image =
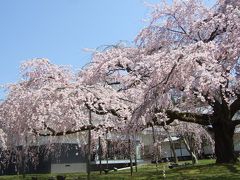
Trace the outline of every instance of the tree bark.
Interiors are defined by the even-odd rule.
[[[109,161],[109,152],[110,140],[107,140],[107,147],[106,160],[106,167],[107,171],[109,167],[108,159]]]
[[[214,122],[213,124],[213,128],[215,141],[215,147],[216,163],[234,163],[238,161],[236,156],[234,152],[233,136],[234,134],[235,127],[231,120],[228,121],[220,119],[219,120]]]
[[[164,129],[167,133],[169,141],[170,147],[171,148],[173,155],[175,164],[176,163],[178,163],[178,158],[176,154],[174,142],[173,141],[171,135],[167,129],[165,127]]]
[[[22,172],[22,176],[24,180],[26,176],[26,159],[25,148],[27,147],[22,146],[21,155],[21,162],[22,160],[21,164],[22,168],[21,166],[22,171],[21,169]]]
[[[88,133],[88,139],[87,152],[88,150],[87,155],[87,179],[90,180],[91,166],[91,137],[92,139],[91,134],[91,128],[89,128]],[[91,111],[89,111],[89,124],[92,125],[92,120]]]
[[[101,138],[99,137],[98,139],[99,143],[98,141],[99,145],[98,155],[99,157],[99,164],[100,174],[102,174],[102,149],[101,142]]]
[[[135,157],[134,155],[135,159],[134,158],[135,162],[135,171],[138,172],[138,168],[137,165],[138,167],[137,160],[137,154],[135,149]]]
[[[130,136],[128,141],[129,155],[130,165],[130,169],[131,177],[133,174],[133,168],[132,155],[131,147],[131,143]]]
[[[174,162],[177,163],[178,163],[178,159],[176,154],[174,142],[173,143],[172,138],[169,134],[169,139],[170,147],[172,151],[174,159]]]
[[[137,173],[137,164],[138,166],[137,161],[137,142],[136,133],[134,137],[135,137],[134,144],[135,142],[135,151],[134,156],[135,166],[135,170]]]
[[[157,149],[154,148],[154,157],[156,165],[157,170],[158,168],[158,146],[157,144]],[[154,126],[152,126],[152,130],[153,144],[157,143],[156,142],[156,140]]]
[[[190,146],[189,145],[189,144],[186,139],[185,137],[182,137],[184,144],[187,150],[191,156],[192,158],[192,163],[193,165],[198,163],[198,161],[197,157],[193,151],[192,151]]]
[[[161,126],[172,123],[176,119],[186,122],[191,122],[203,125],[212,125],[213,127],[215,143],[215,147],[216,163],[234,163],[238,162],[237,157],[234,152],[234,147],[233,138],[235,127],[236,125],[240,124],[240,120],[232,121],[232,118],[239,109],[240,99],[238,99],[229,106],[227,102],[222,97],[221,103],[215,99],[213,106],[213,114],[199,114],[187,112],[180,112],[168,110],[167,109],[166,113],[169,119],[165,124],[159,123],[154,119],[153,120],[155,125]]]

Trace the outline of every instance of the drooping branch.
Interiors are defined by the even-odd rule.
[[[32,130],[34,134],[35,134],[39,136],[60,136],[72,134],[79,132],[87,131],[87,130],[91,129],[91,130],[100,128],[101,127],[97,127],[93,125],[89,125],[85,126],[85,125],[81,127],[79,127],[79,128],[75,130],[61,131],[56,131],[49,127],[45,128],[49,131],[51,132],[49,133],[50,132],[46,133],[42,133],[38,131],[35,129]]]
[[[176,64],[175,62],[168,74],[158,83],[150,88],[150,89],[154,89],[154,88],[159,86],[163,84],[164,85],[166,85],[168,82],[170,78],[177,66],[177,64],[180,60],[181,58],[182,60],[183,56],[181,53],[176,62]]]

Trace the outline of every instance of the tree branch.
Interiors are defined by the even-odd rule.
[[[208,39],[203,40],[204,43],[207,43],[214,40],[216,36],[220,35],[222,33],[226,32],[226,28],[224,28],[221,30],[219,30],[219,26],[218,25],[214,31],[213,31]]]
[[[79,132],[85,131],[90,129],[93,130],[91,129],[95,129],[98,127],[91,125],[87,125],[89,126],[83,126],[76,130],[72,130],[64,131],[57,132],[51,128],[50,127],[46,127],[48,128],[46,129],[50,131],[50,133],[40,133],[35,129],[33,129],[33,133],[36,135],[43,136],[61,136],[65,135],[72,134]]]
[[[155,119],[154,117],[153,122],[153,124],[157,126],[163,126],[171,124],[175,119],[170,119],[166,121],[158,122],[156,117]],[[152,124],[150,123],[148,123],[147,126],[152,126]]]
[[[158,83],[150,88],[151,89],[153,89],[158,86],[162,84],[166,85],[168,82],[172,74],[177,66],[177,63],[181,60],[179,59],[183,58],[183,56],[181,53],[180,56],[178,58],[176,64],[175,62],[171,69],[169,73],[168,73],[166,77],[165,77]]]
[[[88,109],[97,114],[98,115],[104,115],[109,113],[119,118],[123,118],[126,119],[126,117],[121,116],[117,111],[121,110],[119,109],[106,109],[105,111],[99,108],[100,109],[94,108],[96,109],[92,109],[90,105],[87,103],[85,103],[85,105],[87,108]]]
[[[235,120],[233,121],[233,125],[236,126],[240,124],[240,119]]]
[[[208,114],[199,114],[186,112],[182,112],[167,110],[166,112],[167,116],[170,120],[171,121],[175,120],[176,119],[180,121],[190,122],[199,124],[204,125],[210,125],[211,123],[212,117],[213,119],[212,115]]]
[[[237,96],[237,99],[230,105],[231,119],[233,117],[238,110],[240,110],[240,96]]]

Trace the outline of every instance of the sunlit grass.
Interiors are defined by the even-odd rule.
[[[207,179],[240,179],[240,163],[234,164],[230,164],[218,165],[214,163],[214,160],[200,160],[198,165],[192,166],[193,165],[183,166],[177,167],[172,169],[168,169],[168,163],[163,163],[159,164],[157,168],[155,164],[142,165],[138,167],[138,172],[134,172],[132,177],[130,174],[130,170],[128,169],[114,172],[114,171],[107,173],[109,174],[104,174],[100,175],[99,172],[91,172],[91,179],[96,180],[94,179],[105,180],[109,180],[136,179],[140,180],[157,179],[163,179],[163,171],[164,167],[166,170],[165,174],[167,179]],[[46,180],[50,177],[56,177],[57,174],[36,174],[38,175],[30,174],[32,175],[27,175],[25,179],[29,180],[33,177],[36,177],[41,180]],[[67,180],[80,179],[86,179],[86,173],[75,173],[73,174],[61,174],[65,176]],[[5,180],[14,179],[22,179],[22,176],[0,176],[0,179],[7,179]]]

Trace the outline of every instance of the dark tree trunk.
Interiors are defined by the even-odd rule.
[[[137,173],[137,165],[138,167],[137,160],[137,144],[136,135],[134,136],[135,138],[135,142],[134,140],[135,146],[135,151],[134,156],[135,166],[135,170]]]
[[[100,174],[102,174],[102,148],[101,143],[101,139],[99,136],[98,140],[99,140],[98,144],[99,142],[99,148],[98,152],[99,160],[99,164]]]
[[[88,134],[88,138],[87,153],[87,179],[90,180],[91,166],[91,137],[92,139],[91,132],[91,126],[89,126]],[[91,111],[89,111],[89,124],[92,125],[92,118]]]
[[[216,163],[233,163],[237,162],[237,158],[234,152],[233,136],[234,134],[235,127],[232,122],[231,120],[227,121],[222,119],[220,119],[214,123],[213,126],[214,135],[215,141],[215,147]]]
[[[129,155],[130,165],[130,169],[131,177],[133,174],[133,168],[132,155],[131,146],[131,142],[130,137],[128,141]]]

